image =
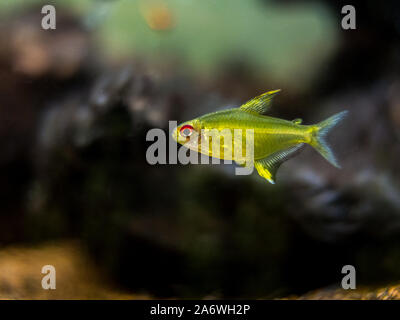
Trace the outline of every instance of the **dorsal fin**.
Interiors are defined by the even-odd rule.
[[[259,175],[266,179],[272,184],[276,183],[275,182],[276,173],[279,167],[282,163],[295,155],[305,145],[302,143],[292,147],[276,152],[261,160],[256,160],[254,164],[257,171],[258,171]]]
[[[302,123],[302,119],[301,118],[297,118],[291,121],[295,124],[301,124]]]
[[[241,106],[240,109],[244,110],[245,111],[253,113],[262,114],[266,113],[270,107],[271,106],[273,97],[279,92],[282,91],[279,89],[275,90],[264,93],[250,100]]]

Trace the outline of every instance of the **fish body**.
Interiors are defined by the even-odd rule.
[[[179,125],[173,132],[173,136],[176,141],[190,149],[217,158],[227,160],[233,160],[241,165],[254,164],[259,174],[273,184],[277,170],[282,163],[292,157],[306,144],[311,145],[332,164],[336,167],[340,167],[324,138],[330,129],[334,126],[346,115],[347,111],[339,113],[318,124],[312,125],[302,125],[302,119],[296,119],[291,121],[263,115],[270,107],[273,96],[281,90],[275,90],[263,94],[251,100],[239,108],[224,110],[207,114]],[[210,141],[209,136],[220,138],[218,150]],[[251,143],[252,154],[248,154],[247,143]],[[247,139],[247,134],[251,134],[251,139]]]
[[[236,129],[242,132],[241,136],[243,154],[246,148],[246,130],[252,129],[254,133],[254,160],[262,159],[273,153],[278,151],[284,148],[288,148],[304,142],[308,142],[310,139],[311,128],[304,126],[282,119],[247,112],[239,108],[211,113],[198,118],[201,129],[206,130],[209,128],[216,129],[220,131],[228,129],[233,137]],[[242,160],[235,158],[234,152],[231,159],[223,155],[231,153],[225,152],[218,157],[225,160]],[[213,156],[211,145],[209,145],[208,151],[208,155]],[[225,150],[230,147],[231,143],[224,144]]]

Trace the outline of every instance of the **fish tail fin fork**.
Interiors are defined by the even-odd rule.
[[[333,152],[330,147],[327,143],[325,139],[330,130],[338,124],[341,120],[345,118],[349,111],[345,110],[336,114],[321,122],[315,125],[317,129],[315,134],[313,136],[312,140],[310,144],[329,162],[334,166],[338,168],[342,168],[337,161]]]

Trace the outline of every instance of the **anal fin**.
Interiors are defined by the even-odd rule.
[[[260,176],[261,176],[267,180],[272,184],[275,184],[276,173],[281,164],[295,155],[301,150],[304,145],[305,144],[301,143],[292,147],[276,152],[263,159],[256,160],[254,164],[256,169]]]

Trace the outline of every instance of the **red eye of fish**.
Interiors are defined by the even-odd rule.
[[[182,126],[180,130],[180,134],[184,137],[188,137],[192,134],[193,130],[193,127],[190,125],[186,125]]]

